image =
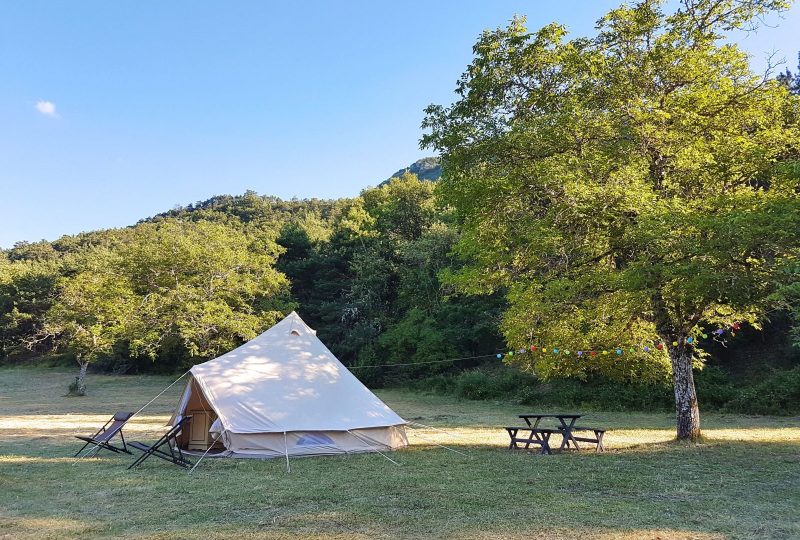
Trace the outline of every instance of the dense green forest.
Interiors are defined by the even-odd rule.
[[[451,251],[459,233],[448,212],[435,205],[433,184],[407,172],[378,188],[366,189],[355,199],[285,201],[251,192],[238,196],[220,196],[146,219],[131,227],[65,236],[53,242],[21,243],[4,252],[0,272],[0,342],[7,362],[37,356],[64,357],[118,372],[149,370],[179,371],[250,339],[295,308],[329,346],[349,366],[404,364],[492,354],[503,347],[497,327],[502,301],[500,295],[478,298],[459,295],[440,281],[441,271],[459,266]],[[375,385],[475,365],[479,360],[385,369],[361,369],[359,375]]]
[[[757,2],[739,5],[704,27],[694,13],[665,14],[650,2],[614,10],[599,23],[597,38],[566,41],[564,28],[553,24],[531,34],[520,19],[479,37],[473,62],[459,82],[456,104],[428,108],[422,144],[442,154],[418,162],[352,199],[287,201],[253,192],[217,197],[159,214],[126,228],[88,232],[51,241],[22,242],[0,253],[0,345],[4,362],[76,362],[81,367],[72,392],[84,394],[87,368],[126,373],[149,371],[176,373],[251,339],[295,308],[333,352],[369,385],[405,385],[472,398],[510,398],[532,403],[582,403],[608,407],[669,408],[674,388],[687,387],[687,427],[696,424],[695,377],[700,401],[716,408],[758,413],[786,413],[800,410],[800,326],[798,322],[798,156],[800,152],[800,76],[788,70],[772,80],[752,75],[746,57],[734,47],[717,45],[723,30],[735,29],[773,7]],[[726,338],[695,344],[720,328]],[[589,363],[578,349],[606,354]],[[547,356],[530,350],[556,345]]]
[[[436,203],[434,184],[407,173],[351,199],[287,201],[250,192],[236,196],[220,196],[154,216],[128,228],[94,231],[49,242],[19,243],[0,258],[0,342],[5,363],[42,362],[74,364],[78,354],[95,369],[119,373],[155,372],[176,373],[252,338],[290,310],[297,309],[334,353],[371,385],[411,385],[424,390],[452,393],[471,399],[513,398],[529,402],[586,403],[593,394],[596,405],[664,409],[671,405],[671,391],[665,379],[610,378],[591,373],[571,380],[555,378],[545,382],[501,363],[495,355],[508,349],[498,328],[506,303],[502,291],[489,295],[460,295],[445,278],[465,262],[452,251],[461,233],[452,213]],[[800,355],[789,339],[793,318],[786,312],[773,314],[762,333],[748,326],[730,343],[710,348],[711,358],[698,383],[709,407],[739,402],[737,409],[758,412],[790,412],[796,404],[777,406],[771,398],[748,406],[738,389],[752,390],[779,377],[786,397],[800,382],[792,368],[800,364]],[[413,364],[395,367],[369,368],[389,364]]]

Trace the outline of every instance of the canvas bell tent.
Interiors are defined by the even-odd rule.
[[[293,312],[276,325],[242,346],[219,357],[190,368],[190,377],[174,416],[192,416],[188,428],[183,431],[179,443],[182,448],[203,452],[211,449],[215,455],[241,457],[304,456],[391,450],[406,446],[405,421],[362,384],[327,348],[296,313]]]

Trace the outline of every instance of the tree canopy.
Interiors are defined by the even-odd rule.
[[[555,23],[530,33],[519,18],[506,27],[483,34],[474,47],[475,57],[457,86],[458,101],[450,106],[429,106],[424,126],[430,130],[421,143],[442,152],[443,174],[438,193],[455,210],[464,230],[458,250],[472,262],[452,279],[466,291],[506,290],[509,303],[501,327],[508,342],[518,348],[540,341],[572,346],[573,353],[517,356],[515,361],[546,375],[597,371],[624,376],[671,371],[675,390],[679,437],[698,437],[701,431],[691,368],[704,357],[697,343],[704,324],[759,323],[788,267],[795,263],[800,243],[800,161],[800,100],[774,79],[751,72],[747,56],[724,38],[726,32],[753,24],[759,16],[788,4],[769,0],[685,0],[675,13],[665,13],[662,2],[647,0],[615,9],[599,21],[595,37],[567,39],[567,29]],[[588,360],[574,354],[575,349],[605,349],[622,347],[626,354]],[[661,353],[643,355],[644,347],[664,343]]]
[[[353,199],[286,201],[249,192],[239,196],[221,196],[147,219],[132,227],[65,236],[53,242],[20,243],[0,257],[0,341],[6,356],[59,353],[77,359],[82,368],[77,393],[85,391],[83,379],[88,363],[99,361],[106,369],[145,369],[150,360],[159,371],[182,369],[233,348],[261,332],[296,307],[337,355],[350,365],[359,364],[361,378],[375,384],[474,365],[469,362],[427,365],[429,361],[494,353],[501,344],[498,332],[499,298],[473,299],[460,296],[438,279],[442,269],[461,264],[448,254],[459,236],[446,211],[435,204],[432,184],[407,173]],[[396,369],[369,369],[370,365],[403,364]],[[406,366],[423,361],[419,369]]]

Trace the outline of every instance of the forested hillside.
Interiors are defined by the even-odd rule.
[[[565,380],[563,374],[537,379],[536,375],[505,367],[508,346],[500,332],[502,313],[508,309],[508,288],[460,291],[455,286],[470,269],[471,252],[457,247],[464,226],[451,208],[441,204],[435,183],[407,171],[414,169],[440,174],[438,160],[421,160],[378,186],[365,189],[357,198],[332,200],[287,200],[251,192],[240,195],[223,195],[158,214],[126,228],[93,231],[52,241],[22,242],[0,253],[0,344],[3,363],[36,362],[78,363],[81,371],[71,391],[83,394],[87,368],[121,373],[152,372],[175,373],[235,347],[261,332],[295,308],[333,352],[365,382],[374,386],[403,384],[478,399],[507,397],[531,403],[590,404],[606,407],[669,408],[672,399],[668,372],[654,364],[646,370],[606,370],[587,368]],[[792,412],[800,408],[800,377],[796,317],[788,309],[771,312],[761,331],[746,324],[735,339],[705,347],[707,368],[697,374],[700,398],[710,406],[746,412]]]
[[[127,228],[88,232],[50,242],[19,243],[0,258],[0,341],[6,362],[33,357],[61,357],[121,372],[148,370],[175,371],[200,362],[257,335],[290,309],[296,309],[348,366],[407,364],[491,354],[503,347],[497,329],[502,297],[464,297],[442,283],[441,274],[462,264],[450,253],[459,233],[448,212],[435,204],[432,184],[406,173],[377,188],[366,189],[357,199],[285,201],[251,192],[236,196],[224,195],[160,214]],[[465,367],[477,362],[462,362],[360,370],[359,375],[375,385]]]
[[[250,192],[240,195],[223,195],[160,214],[127,228],[96,231],[61,238],[53,242],[19,243],[0,257],[0,342],[5,363],[45,360],[70,363],[79,357],[99,370],[129,373],[146,371],[177,372],[254,337],[286,313],[295,308],[344,363],[357,369],[358,376],[371,385],[406,384],[421,379],[420,386],[474,398],[497,397],[534,383],[520,374],[496,372],[501,363],[493,356],[506,348],[498,329],[504,303],[503,294],[468,296],[456,293],[446,277],[461,268],[466,260],[452,253],[460,232],[451,212],[436,203],[433,184],[408,173],[349,200],[283,200]],[[730,346],[711,348],[711,364],[725,369],[708,371],[708,384],[725,399],[733,386],[758,382],[770,375],[764,364],[780,370],[798,365],[797,349],[790,345],[791,316],[777,313],[763,332],[747,329]],[[646,387],[630,398],[640,406],[669,406],[669,387]],[[553,383],[521,394],[574,399],[586,389]],[[602,387],[605,379],[589,378]]]

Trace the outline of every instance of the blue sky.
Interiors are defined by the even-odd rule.
[[[418,148],[423,108],[430,103],[451,103],[455,82],[471,59],[471,47],[481,30],[502,25],[515,14],[525,14],[532,29],[555,20],[567,24],[574,34],[590,34],[595,20],[619,1],[562,0],[558,2],[516,1],[295,2],[211,1],[72,2],[27,0],[0,4],[0,247],[10,247],[17,240],[50,239],[87,230],[128,225],[157,212],[225,193],[239,194],[249,189],[286,198],[353,196],[428,153]],[[783,18],[768,21],[779,26],[736,37],[760,69],[767,54],[775,50],[794,69],[800,41],[791,31],[800,28],[800,9],[796,6]]]

